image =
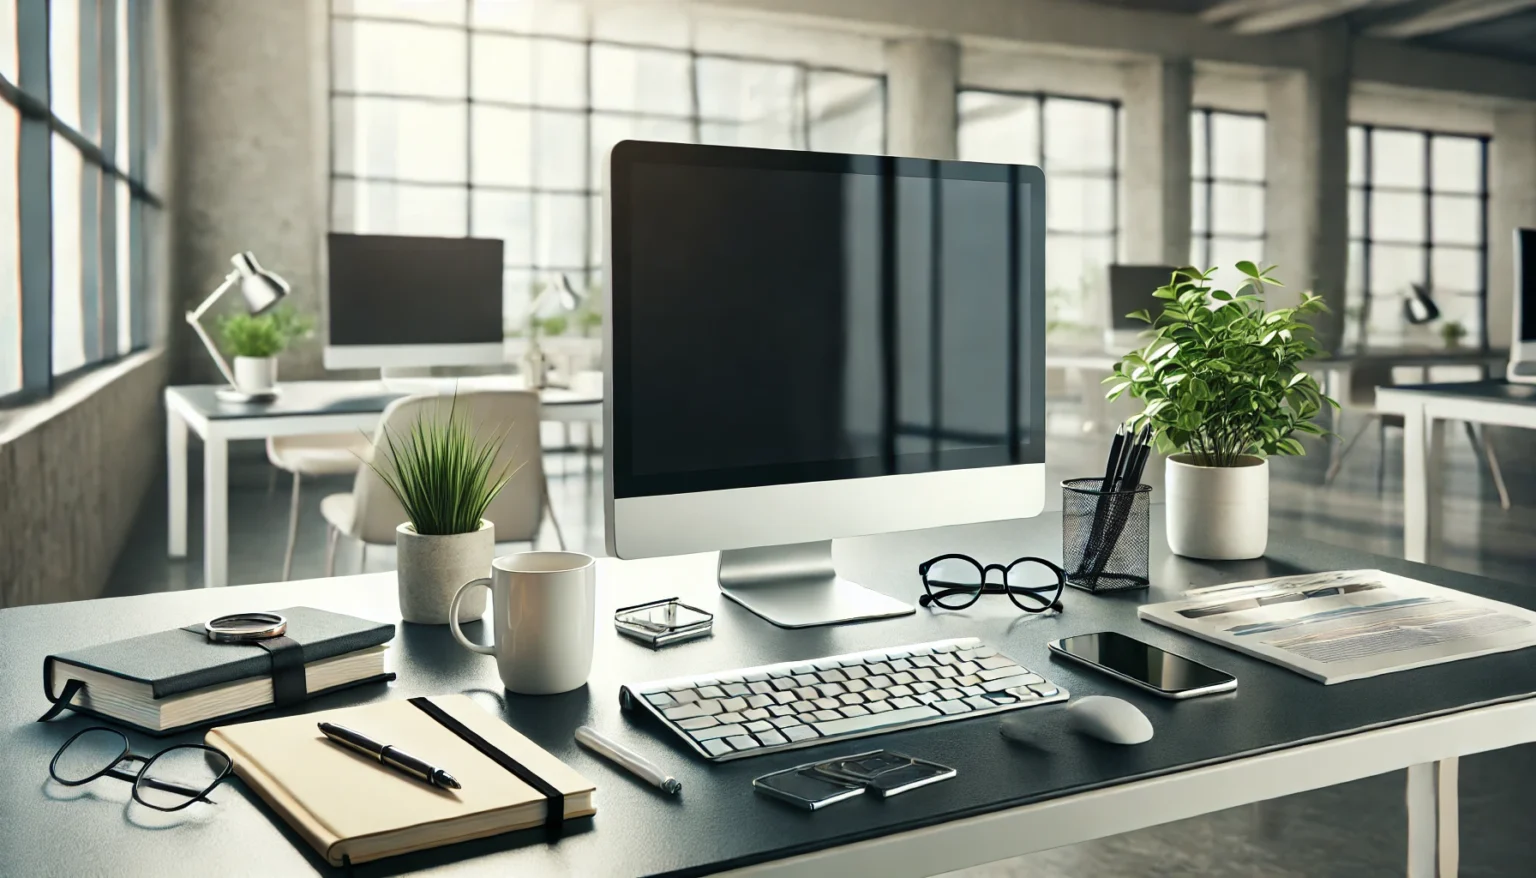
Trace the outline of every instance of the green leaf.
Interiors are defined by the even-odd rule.
[[[1236,263],[1236,267],[1238,271],[1251,278],[1258,279],[1261,275],[1254,263],[1250,261],[1244,260]]]

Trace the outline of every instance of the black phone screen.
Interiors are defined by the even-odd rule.
[[[1233,679],[1230,675],[1157,648],[1115,631],[1064,638],[1060,643],[1060,650],[1081,660],[1104,668],[1167,692],[1179,692],[1219,685]]]

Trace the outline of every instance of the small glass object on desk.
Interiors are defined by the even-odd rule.
[[[618,609],[615,615],[615,628],[622,634],[654,648],[709,636],[712,634],[713,614],[681,602],[674,597]]]
[[[180,810],[196,802],[213,803],[207,796],[232,773],[232,761],[221,750],[201,744],[174,745],[147,757],[131,753],[126,735],[107,727],[91,727],[76,733],[63,744],[50,762],[49,773],[54,780],[67,786],[78,786],[106,777],[132,783],[134,800],[150,808],[168,812]]]
[[[1091,593],[1146,588],[1149,584],[1150,520],[1151,486],[1144,484],[1125,490],[1101,490],[1101,478],[1080,478],[1063,481],[1062,554],[1067,584]]]

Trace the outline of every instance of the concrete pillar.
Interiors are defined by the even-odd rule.
[[[1165,59],[1129,65],[1126,69],[1126,95],[1122,120],[1124,127],[1122,255],[1130,263],[1184,265],[1189,261],[1191,236],[1191,145],[1192,65],[1187,59]]]
[[[959,47],[954,41],[926,38],[890,40],[886,45],[887,75],[887,148],[891,155],[951,160],[957,158],[956,94],[959,72]]]
[[[1294,305],[1302,290],[1323,294],[1332,311],[1317,322],[1319,343],[1327,350],[1336,349],[1343,337],[1348,240],[1348,142],[1350,78],[1350,40],[1343,25],[1322,27],[1310,34],[1312,61],[1305,71],[1277,75],[1268,86],[1266,196],[1266,262],[1279,266],[1275,274],[1288,286],[1272,293],[1270,307]]]
[[[1495,114],[1489,169],[1490,200],[1489,209],[1487,337],[1491,347],[1501,348],[1514,342],[1513,301],[1519,291],[1514,288],[1514,260],[1513,235],[1516,228],[1536,228],[1536,109],[1510,109]]]

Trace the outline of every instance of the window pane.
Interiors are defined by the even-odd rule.
[[[798,123],[800,114],[798,70],[794,65],[703,57],[698,60],[697,69],[700,115],[708,119],[752,123],[784,129]]]
[[[1258,186],[1224,183],[1217,183],[1213,185],[1212,200],[1212,228],[1216,233],[1242,235],[1262,235],[1264,231],[1264,189]]]
[[[686,53],[662,50],[641,50],[608,45],[595,45],[592,49],[592,104],[597,109],[640,112],[683,116],[689,114],[692,108],[689,57]]]
[[[132,330],[136,317],[132,290],[133,260],[130,223],[132,196],[126,181],[116,180],[115,211],[115,246],[117,309],[117,341],[119,353],[127,353],[133,349]]]
[[[1482,240],[1481,217],[1481,200],[1475,196],[1446,196],[1436,195],[1432,202],[1432,220],[1433,238],[1436,243],[1480,244]]]
[[[1424,197],[1417,193],[1389,192],[1374,191],[1371,195],[1370,209],[1371,213],[1369,234],[1376,241],[1416,242],[1425,240],[1425,212]]]
[[[1198,180],[1192,183],[1191,198],[1191,208],[1192,228],[1193,234],[1200,235],[1208,230],[1207,202],[1208,184]]]
[[[1047,234],[1046,249],[1051,256],[1046,263],[1047,296],[1057,295],[1064,304],[1059,312],[1062,320],[1082,320],[1091,314],[1097,322],[1100,307],[1107,284],[1108,267],[1114,258],[1112,241],[1107,237],[1055,235]]]
[[[474,151],[472,164],[473,182],[477,184],[490,184],[510,186],[529,186],[532,182],[531,111],[508,109],[483,105],[474,105],[472,122]]]
[[[580,37],[588,36],[587,10],[581,0],[541,0],[535,3],[524,0],[472,0],[471,20],[475,26],[505,30],[528,34],[549,34]]]
[[[464,22],[466,5],[463,0],[332,0],[334,14],[341,15],[370,16],[459,24]]]
[[[17,84],[18,76],[17,14],[16,3],[8,1],[0,4],[0,75],[13,84]],[[0,393],[5,392],[3,381],[0,381]]]
[[[466,178],[465,105],[413,100],[338,97],[333,100],[334,152],[335,170],[340,173],[366,177],[425,182],[464,182]]]
[[[131,0],[117,0],[115,30],[117,35],[115,48],[116,56],[116,123],[117,127],[114,163],[121,170],[127,171],[129,167],[130,139],[130,101],[131,77],[129,61],[132,50],[130,46],[131,32],[129,28],[128,9]],[[121,350],[127,351],[129,347],[125,346]]]
[[[797,133],[798,126],[780,125],[767,122],[747,123],[723,122],[703,122],[700,126],[700,143],[728,146],[744,146],[777,149],[801,149],[801,140]]]
[[[586,187],[582,157],[586,151],[586,117],[573,113],[536,111],[533,115],[534,155],[534,186],[545,189],[581,189]]]
[[[1482,144],[1477,139],[1456,137],[1435,136],[1431,144],[1431,156],[1433,176],[1433,187],[1436,191],[1475,193],[1481,190],[1483,161]]]
[[[1218,269],[1212,280],[1216,287],[1236,293],[1246,284],[1246,276],[1235,267],[1239,261],[1248,260],[1262,265],[1263,253],[1263,241],[1255,239],[1218,238],[1211,239],[1210,266]]]
[[[1364,128],[1359,126],[1350,126],[1348,133],[1348,159],[1349,163],[1348,180],[1350,184],[1362,184],[1366,182],[1365,165],[1365,135]]]
[[[808,75],[807,84],[810,124],[808,144],[811,150],[871,154],[884,153],[884,84],[881,78],[837,73],[810,71]]]
[[[588,210],[590,235],[589,236],[589,265],[600,267],[604,265],[605,257],[607,228],[604,219],[603,198],[599,195],[590,198]]]
[[[1207,112],[1197,110],[1191,113],[1191,175],[1196,178],[1201,178],[1209,175],[1209,166],[1206,153],[1206,124]]]
[[[539,195],[535,201],[535,264],[545,268],[578,268],[584,265],[584,254],[588,252],[586,233],[587,198],[583,196],[559,195]]]
[[[1349,299],[1358,300],[1356,295],[1364,290],[1364,264],[1365,244],[1361,242],[1352,242],[1348,245],[1346,289],[1350,294]]]
[[[604,176],[604,168],[608,152],[614,144],[626,139],[634,139],[685,143],[694,141],[690,122],[658,119],[595,115],[591,117],[592,141],[590,145],[592,166],[590,172],[594,187],[600,186]]]
[[[50,108],[64,123],[76,129],[80,128],[80,17],[79,0],[54,0],[49,5]]]
[[[472,68],[471,91],[476,100],[490,100],[522,104],[532,104],[534,95],[531,39],[524,37],[496,34],[474,33],[472,37]]]
[[[1349,216],[1349,234],[1351,238],[1365,238],[1365,208],[1364,193],[1362,189],[1351,188],[1349,192],[1348,206]]]
[[[1048,174],[1047,190],[1050,194],[1047,200],[1047,228],[1051,231],[1113,232],[1115,227],[1113,212],[1114,208],[1114,182],[1107,178],[1083,178]]]
[[[1481,254],[1478,250],[1443,247],[1437,247],[1431,253],[1432,289],[1437,295],[1442,292],[1477,293],[1481,287]]]
[[[501,239],[504,243],[504,263],[511,266],[524,266],[532,264],[533,232],[532,197],[525,193],[516,193],[476,190],[473,194],[473,213],[471,234],[476,237]]]
[[[1395,309],[1400,313],[1400,303],[1396,300],[1409,292],[1412,284],[1425,282],[1424,271],[1424,251],[1417,247],[1377,244],[1372,247],[1370,255],[1370,291],[1375,299],[1374,309]]]
[[[1442,327],[1452,322],[1459,322],[1467,331],[1468,335],[1463,341],[1464,345],[1475,345],[1482,336],[1480,296],[1475,295],[1447,295],[1438,297],[1436,301],[1441,309],[1441,318],[1436,327]],[[1500,322],[1495,317],[1494,326],[1499,326]],[[1504,327],[1507,331],[1508,324],[1504,323]]]
[[[1422,188],[1426,181],[1424,162],[1425,156],[1425,135],[1413,132],[1377,130],[1372,133],[1371,170],[1373,183],[1377,185]]]
[[[19,131],[19,113],[8,104],[0,105],[0,396],[21,389],[21,333],[20,310],[18,184],[17,167]]]
[[[332,229],[346,232],[416,235],[461,236],[465,234],[467,222],[466,190],[462,187],[405,185],[334,180],[333,185],[332,212]]]
[[[1107,104],[1087,101],[1047,98],[1045,104],[1045,142],[1044,157],[1045,167],[1050,170],[1109,170],[1115,166],[1115,108]]]
[[[585,44],[553,40],[540,40],[535,42],[533,49],[534,65],[533,69],[534,99],[539,106],[578,108],[584,107],[587,99],[587,50]]]
[[[1211,117],[1214,176],[1225,179],[1263,181],[1265,173],[1265,122],[1264,118],[1226,113],[1213,113]]]
[[[461,97],[466,93],[465,32],[452,29],[367,20],[337,20],[333,28],[333,65],[334,87],[337,91],[383,94]]]
[[[964,92],[959,95],[958,148],[961,160],[1039,165],[1039,111],[1037,101],[1033,98],[975,92]]]
[[[527,313],[532,301],[533,271],[527,268],[515,268],[505,270],[503,280],[503,317],[504,331],[516,332],[520,335],[525,335],[527,330]]]
[[[82,264],[83,259],[81,225],[83,165],[81,155],[71,143],[55,133],[52,143],[52,327],[52,369],[54,374],[61,374],[83,366],[86,362],[84,339],[84,316]]]

